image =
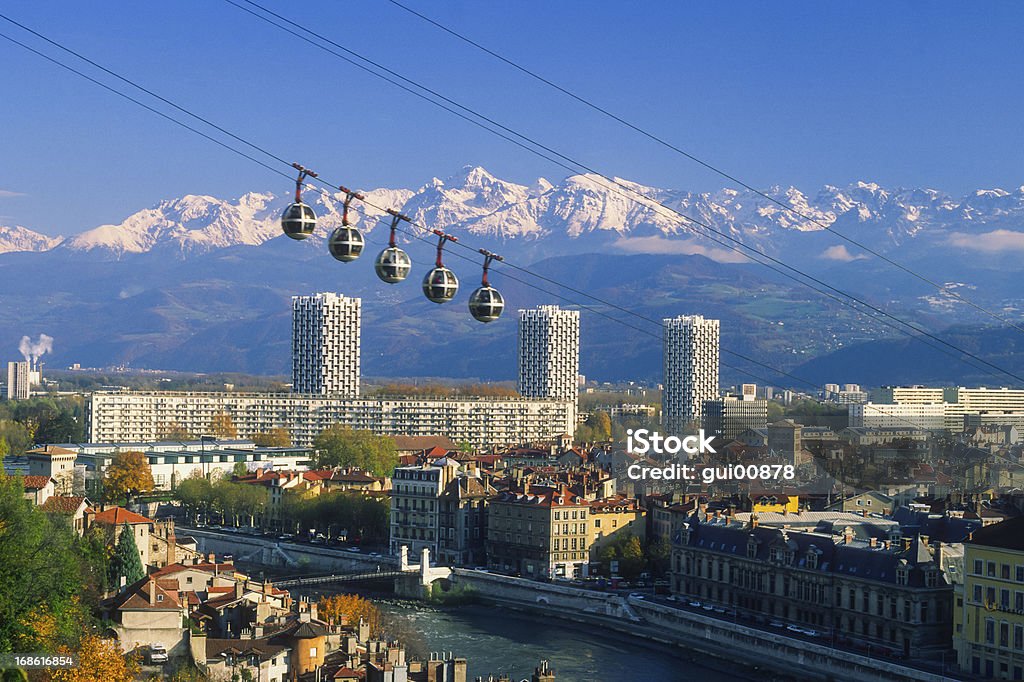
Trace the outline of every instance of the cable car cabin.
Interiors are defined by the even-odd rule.
[[[392,284],[405,280],[411,269],[411,260],[405,251],[395,246],[391,246],[381,251],[376,260],[375,265],[376,274],[382,281]]]
[[[284,234],[295,240],[304,240],[314,232],[316,225],[316,214],[310,206],[301,202],[289,204],[284,211],[281,218],[281,224]]]
[[[335,259],[344,262],[349,262],[358,258],[364,247],[364,239],[360,232],[352,226],[346,225],[336,228],[331,234],[328,241],[328,247],[331,254]]]
[[[454,272],[443,266],[438,266],[428,272],[423,281],[422,286],[424,294],[430,301],[441,304],[452,300],[458,291],[459,282]]]
[[[503,298],[499,291],[489,286],[482,286],[474,291],[469,300],[469,309],[473,317],[480,322],[487,323],[497,320],[502,313],[505,305]]]

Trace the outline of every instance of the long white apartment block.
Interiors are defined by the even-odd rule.
[[[280,427],[288,431],[295,446],[309,447],[318,435],[332,425],[339,424],[380,434],[415,436],[439,435],[480,448],[524,443],[552,438],[571,431],[575,426],[575,404],[567,400],[513,398],[465,398],[397,397],[352,398],[292,393],[116,391],[92,393],[87,406],[88,438],[95,442],[158,441],[169,432],[184,430],[196,437],[211,433],[214,417],[228,415],[241,438],[250,438]]]
[[[716,400],[719,396],[720,322],[698,315],[663,319],[663,383],[662,410],[664,426],[669,433],[678,433],[688,424],[701,424],[704,401]]]
[[[518,339],[518,390],[523,397],[551,399],[571,402],[573,407],[572,428],[565,432],[573,435],[575,428],[575,415],[578,402],[580,321],[579,311],[562,309],[554,305],[544,305],[531,309],[519,310]]]
[[[862,403],[864,404],[850,404],[848,408],[849,427],[884,428],[914,428],[940,432],[946,428],[946,407],[943,403],[895,404]]]
[[[954,432],[961,432],[965,426],[965,416],[976,416],[979,423],[999,423],[999,415],[1007,415],[1007,423],[1015,423],[1016,415],[1024,412],[1024,389],[976,387],[978,388],[956,387],[939,388],[919,386],[906,386],[900,387],[888,386],[880,389],[879,394],[880,402],[903,406],[933,404],[943,405],[944,416],[944,428]]]
[[[305,296],[292,296],[292,373],[293,389],[296,393],[340,396],[353,398],[359,396],[360,368],[360,330],[361,300],[329,292]]]

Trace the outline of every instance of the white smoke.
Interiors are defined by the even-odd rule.
[[[46,334],[40,334],[39,339],[33,342],[29,336],[23,336],[19,344],[19,349],[26,361],[30,362],[34,365],[42,355],[48,352],[52,352],[53,346],[53,338]]]

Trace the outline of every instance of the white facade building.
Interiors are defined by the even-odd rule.
[[[720,322],[699,315],[663,319],[663,332],[664,384],[662,413],[664,426],[669,433],[678,433],[688,424],[701,424],[703,402],[717,399],[719,394],[719,356]]]
[[[1012,415],[1024,412],[1024,390],[1005,388],[977,388],[955,387],[936,388],[919,386],[884,387],[879,391],[880,402],[901,405],[944,404],[945,428],[957,434],[965,429],[965,417],[972,416],[972,422],[998,424],[1001,415],[1006,415],[1012,424]]]
[[[305,394],[334,395],[353,398],[359,396],[360,368],[360,332],[361,300],[332,293],[319,293],[314,295],[292,297],[293,322],[292,327],[292,369],[293,391]]]
[[[446,436],[456,443],[464,441],[475,447],[516,444],[553,438],[566,432],[575,422],[575,404],[564,400],[509,398],[440,398],[421,396],[402,398],[393,397],[355,398],[289,393],[114,391],[93,393],[87,405],[87,421],[90,439],[95,442],[155,441],[168,431],[168,424],[197,436],[210,432],[214,417],[229,416],[240,437],[249,438],[280,428],[287,430],[295,447],[310,447],[317,436],[332,425],[339,424],[380,434],[416,436]]]
[[[16,362],[9,362],[8,367],[6,391],[8,400],[23,400],[29,398],[30,390],[30,363],[27,361],[20,361]]]
[[[865,403],[861,404],[850,404],[848,408],[849,427],[884,428],[898,429],[903,428],[913,428],[931,431],[941,431],[945,429],[946,407],[943,403],[901,404],[886,404]]]
[[[574,310],[563,310],[553,305],[543,305],[536,308],[519,310],[518,341],[519,393],[526,398],[543,398],[570,402],[573,408],[571,426],[565,433],[574,434],[579,386],[579,312]]]

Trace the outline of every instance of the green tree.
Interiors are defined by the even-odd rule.
[[[193,522],[197,520],[200,513],[206,518],[209,514],[213,503],[213,490],[211,482],[197,472],[195,474],[179,483],[175,491],[177,497],[191,514]]]
[[[246,462],[242,461],[239,461],[234,464],[232,471],[233,475],[237,477],[245,476],[248,472],[248,468]]]
[[[314,441],[314,458],[318,466],[335,467],[358,467],[379,476],[390,476],[399,461],[394,441],[390,437],[377,435],[369,431],[359,430],[336,424],[320,434]]]
[[[131,526],[125,523],[118,538],[111,566],[111,585],[119,586],[121,578],[125,578],[125,584],[130,585],[145,577],[145,572]]]
[[[77,642],[83,631],[83,627],[90,622],[88,596],[94,592],[88,584],[88,556],[81,551],[78,537],[63,518],[46,514],[24,500],[21,477],[8,477],[0,474],[0,652],[20,652],[55,651],[59,644]]]
[[[637,536],[629,535],[623,543],[620,550],[622,555],[620,571],[623,575],[630,578],[634,577],[642,570],[644,563],[644,555],[642,546]]]

